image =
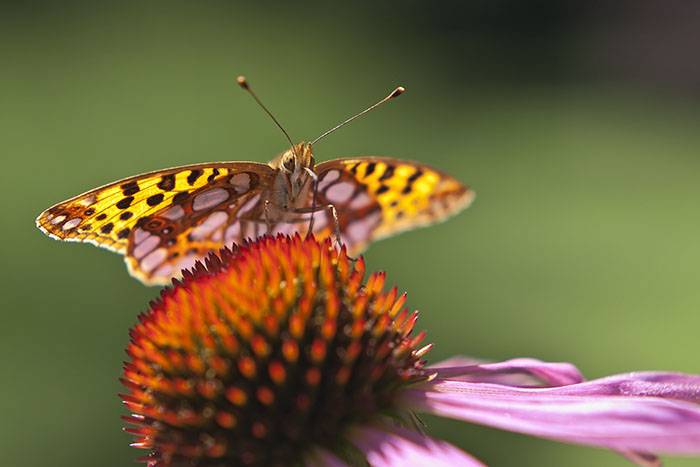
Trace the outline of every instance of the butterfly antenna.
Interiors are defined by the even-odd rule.
[[[405,91],[405,87],[399,86],[390,93],[390,94],[373,105],[369,107],[361,112],[349,118],[332,128],[328,130],[319,136],[310,143],[312,145],[328,135],[335,131],[359,117],[369,112],[384,103],[392,99],[397,97]]]
[[[273,121],[283,133],[288,141],[294,154],[298,156],[296,153],[294,144],[288,133],[271,112],[267,108],[261,101],[255,93],[250,87],[245,77],[243,76],[237,76],[237,82],[241,88],[242,88],[250,94],[261,108],[266,112]]]

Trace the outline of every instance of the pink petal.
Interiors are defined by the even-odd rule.
[[[464,466],[484,466],[480,462],[458,448],[444,441],[434,439],[414,431],[399,427],[391,427],[389,431],[374,427],[365,426],[353,430],[349,436],[350,441],[366,454],[367,460],[372,467],[421,466],[443,466],[447,467]]]
[[[580,384],[558,388],[552,392],[557,394],[596,395],[614,395],[652,397],[681,400],[692,402],[700,402],[700,375],[695,375],[667,372],[635,372],[611,376]]]
[[[582,382],[584,378],[578,369],[570,363],[556,363],[544,362],[536,359],[524,358],[513,359],[497,363],[486,363],[473,359],[461,357],[452,358],[429,367],[437,370],[438,378],[444,378],[457,379],[461,381],[482,382],[487,382],[512,386],[563,386]]]
[[[621,451],[630,451],[683,454],[700,454],[700,407],[687,401],[697,401],[700,394],[700,376],[669,373],[648,372],[624,374],[572,385],[549,388],[522,388],[493,384],[441,379],[404,391],[405,404],[423,411],[509,430],[567,442],[612,448]]]

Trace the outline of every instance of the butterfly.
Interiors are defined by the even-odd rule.
[[[252,162],[220,162],[189,165],[151,172],[117,181],[92,190],[50,207],[39,215],[36,222],[41,231],[53,238],[66,241],[85,242],[114,251],[124,256],[130,274],[146,285],[165,285],[213,251],[264,235],[313,233],[318,239],[331,238],[346,246],[350,255],[354,256],[365,250],[370,242],[407,230],[441,221],[467,207],[474,198],[474,192],[449,175],[427,165],[388,157],[350,157],[315,163],[312,145],[335,128],[311,142],[291,143],[291,147],[267,164]],[[337,128],[402,92],[404,88],[398,88],[387,98],[341,124]],[[250,91],[261,106],[286,133],[255,95]],[[239,83],[247,90],[249,86],[239,78]]]

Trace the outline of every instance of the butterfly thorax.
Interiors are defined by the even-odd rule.
[[[267,198],[273,207],[286,211],[306,206],[308,198],[311,194],[315,163],[312,151],[312,147],[310,143],[301,142],[273,159],[269,164],[276,172],[275,178]]]

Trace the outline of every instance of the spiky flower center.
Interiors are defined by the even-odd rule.
[[[352,260],[328,242],[279,236],[210,256],[205,266],[200,265],[181,282],[163,292],[132,330],[123,380],[129,391],[122,398],[133,414],[124,418],[136,427],[127,429],[138,437],[134,445],[149,450],[148,461],[154,466],[294,465],[314,445],[335,449],[348,425],[364,422],[394,408],[395,393],[403,386],[425,377],[421,358],[428,347],[416,350],[424,334],[410,336],[417,316],[403,308],[406,294],[399,296],[396,287],[384,293],[385,274],[375,272],[364,282],[364,260]]]

